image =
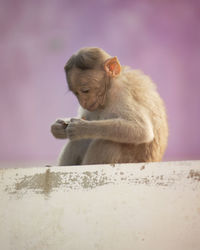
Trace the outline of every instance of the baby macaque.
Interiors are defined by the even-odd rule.
[[[51,132],[56,138],[69,139],[69,141],[60,154],[58,165],[64,165],[106,164],[160,161],[162,158],[167,145],[168,129],[166,114],[164,104],[157,91],[155,86],[149,77],[138,70],[133,70],[126,66],[121,66],[116,56],[112,57],[100,48],[83,48],[71,57],[64,67],[69,88],[77,97],[81,107],[79,109],[79,118],[63,119],[57,120],[51,127]]]

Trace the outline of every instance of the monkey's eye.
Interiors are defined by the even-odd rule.
[[[89,93],[89,89],[85,89],[87,90],[81,90],[82,93]]]

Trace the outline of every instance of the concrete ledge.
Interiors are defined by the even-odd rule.
[[[173,162],[105,165],[83,166],[4,169],[0,169],[0,234],[1,250],[16,249],[24,250],[35,249],[61,250],[81,249],[126,250],[153,249],[170,250],[199,249],[200,243],[200,161],[188,161],[184,162]]]

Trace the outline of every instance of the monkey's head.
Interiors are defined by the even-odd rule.
[[[80,50],[69,59],[64,68],[66,73],[67,80],[70,90],[76,95],[81,106],[85,109],[90,111],[94,111],[98,109],[103,108],[106,101],[106,95],[110,85],[110,79],[118,76],[121,71],[121,67],[117,57],[112,57],[100,48],[85,48]]]

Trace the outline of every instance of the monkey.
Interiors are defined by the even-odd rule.
[[[102,49],[94,47],[87,47],[81,49],[70,57],[64,68],[69,89],[77,98],[80,105],[78,113],[78,118],[69,118],[59,119],[51,125],[51,131],[54,137],[62,139],[69,139],[68,143],[64,146],[59,156],[58,165],[62,166],[67,165],[111,164],[122,163],[132,163],[161,161],[167,146],[168,136],[168,125],[165,105],[158,92],[155,85],[149,76],[145,75],[142,71],[133,69],[127,66],[122,66],[116,56],[112,57]]]

